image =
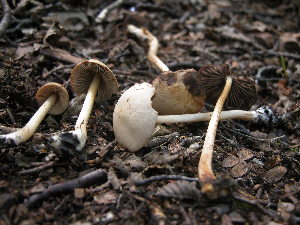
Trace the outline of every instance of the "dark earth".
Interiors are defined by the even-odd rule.
[[[62,115],[46,116],[32,139],[16,147],[6,147],[0,149],[0,224],[200,224],[300,224],[300,9],[300,0],[270,0],[262,1],[240,0],[185,0],[121,1],[101,20],[97,19],[98,13],[116,1],[83,0],[79,1],[64,0],[60,1],[48,0],[1,0],[0,47],[1,64],[0,71],[0,121],[2,133],[12,132],[14,128],[22,128],[38,108],[34,96],[39,87],[49,82],[57,82],[66,87],[71,99],[75,97],[70,86],[69,78],[72,68],[82,60],[94,58],[102,61],[114,72],[119,83],[119,92],[107,101],[95,104],[88,125],[88,139],[85,148],[85,157],[59,154],[46,146],[47,134],[73,129],[80,108],[78,103]],[[161,72],[147,60],[148,43],[127,32],[127,24],[146,28],[156,36],[160,43],[158,55],[173,71],[180,69],[193,68],[197,70],[207,64],[219,65],[228,64],[234,74],[253,78],[256,82],[258,98],[252,110],[266,104],[277,114],[280,122],[268,126],[237,120],[227,120],[219,123],[214,150],[212,167],[217,177],[229,179],[219,191],[220,196],[216,198],[203,194],[197,178],[197,167],[208,123],[161,125],[149,143],[138,152],[132,153],[115,141],[112,125],[112,116],[115,104],[124,91],[136,83],[150,82]],[[206,104],[202,111],[212,111],[213,105]]]

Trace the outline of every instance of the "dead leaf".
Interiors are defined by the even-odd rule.
[[[103,205],[115,203],[118,196],[116,192],[112,191],[106,191],[104,192],[103,192],[99,194],[98,194],[93,197],[95,202],[98,204],[105,204]]]
[[[192,182],[182,181],[174,181],[176,182],[170,183],[168,184],[158,189],[159,190],[155,193],[159,196],[168,197],[174,197],[176,198],[189,200],[200,201],[202,195],[200,190],[196,186],[196,184]]]
[[[66,30],[76,31],[80,31],[84,29],[85,26],[89,25],[89,22],[87,17],[85,13],[81,12],[52,12],[51,14],[50,12],[46,18],[43,18],[48,22],[52,23],[54,21],[58,21],[59,25]]]
[[[284,166],[279,166],[275,167],[266,172],[265,176],[264,174],[264,179],[269,183],[273,183],[278,181],[286,174],[287,170]]]
[[[269,49],[273,48],[275,44],[275,39],[274,35],[271,34],[267,32],[263,32],[263,33],[256,34],[255,36],[255,40],[261,45]]]
[[[277,92],[279,96],[283,95],[286,96],[290,96],[292,92],[292,91],[291,87],[286,86],[288,85],[286,80],[280,80],[279,82],[278,80],[277,87]]]
[[[231,170],[231,175],[235,178],[236,178],[240,177],[244,175],[249,171],[248,164],[246,162],[242,161],[240,162],[234,166]]]
[[[85,195],[85,189],[83,188],[75,188],[74,191],[74,197],[77,198],[83,198]]]
[[[292,52],[296,53],[300,53],[300,33],[284,33],[280,36],[279,41],[279,49],[282,51]]]
[[[237,223],[246,223],[246,221],[244,217],[243,217],[238,213],[234,211],[230,213],[229,216],[232,222]]]
[[[295,208],[295,205],[289,202],[285,202],[279,201],[278,204],[277,212],[281,217],[282,219],[283,217],[284,221],[289,221],[290,218],[292,213]]]
[[[223,160],[222,165],[222,166],[227,168],[228,166],[229,168],[234,166],[240,162],[239,158],[233,155],[231,155],[227,157]]]
[[[237,154],[240,160],[245,161],[250,159],[254,157],[253,153],[249,150],[243,149],[241,150],[237,153]]]

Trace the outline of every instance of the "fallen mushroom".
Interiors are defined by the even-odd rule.
[[[91,59],[92,60],[86,60],[80,63],[74,67],[71,73],[71,85],[74,92],[79,95],[86,93],[86,97],[83,104],[82,108],[75,125],[75,129],[72,131],[64,132],[51,136],[48,141],[48,144],[55,149],[60,151],[61,150],[70,154],[74,154],[74,149],[78,152],[82,151],[87,139],[87,126],[88,120],[94,104],[94,101],[99,102],[103,101],[107,99],[113,94],[117,93],[118,89],[118,83],[115,76],[112,72],[105,64],[100,61]]]
[[[145,83],[141,84],[136,84],[124,92],[116,104],[113,115],[113,128],[116,139],[119,143],[123,145],[131,151],[137,151],[143,147],[150,139],[155,127],[155,123],[178,123],[183,122],[187,123],[192,122],[209,121],[213,112],[205,113],[186,114],[178,115],[158,115],[157,111],[153,109],[151,100],[155,93],[155,89],[151,84]],[[268,124],[275,120],[275,116],[270,108],[265,106],[253,111],[234,110],[221,112],[220,116],[220,120],[231,119],[251,120],[258,123]]]
[[[152,84],[155,89],[155,94],[152,100],[152,107],[157,111],[159,115],[175,115],[200,112],[204,104],[205,96],[204,88],[202,83],[201,78],[194,69],[189,69],[185,70],[179,70],[175,72],[169,71],[161,73],[160,75],[153,80]]]
[[[204,88],[201,79],[197,73],[194,69],[181,70],[174,72],[170,71],[168,67],[156,56],[159,44],[157,38],[146,29],[145,28],[141,29],[136,27],[132,25],[128,25],[128,31],[133,34],[142,39],[147,39],[149,44],[148,57],[149,61],[161,70],[162,72],[159,76],[154,79],[152,83],[155,89],[155,95],[152,100],[152,107],[157,111],[159,115],[182,114],[199,112],[202,108],[204,103],[205,95]]]
[[[207,65],[201,68],[199,71],[200,76],[202,77],[208,99],[213,101],[219,96],[210,120],[200,158],[198,167],[199,179],[202,185],[201,184],[202,191],[208,193],[213,191],[213,183],[217,180],[212,170],[212,160],[213,150],[217,127],[221,111],[226,100],[226,105],[238,108],[249,108],[256,100],[255,82],[248,78],[236,78],[232,76],[228,65],[218,66]]]
[[[133,34],[142,39],[144,39],[148,40],[149,47],[148,54],[148,60],[159,68],[162,72],[167,71],[169,71],[169,69],[166,65],[166,64],[161,61],[157,56],[157,54],[159,43],[156,37],[150,32],[146,29],[145,28],[141,29],[133,25],[128,25],[127,28],[129,32]]]
[[[56,115],[60,114],[65,111],[68,105],[69,101],[69,96],[67,90],[61,85],[57,83],[48,83],[41,87],[37,92],[35,97],[37,101],[41,106],[40,107],[24,127],[12,133],[7,134],[3,135],[0,135],[0,146],[18,145],[28,140],[35,132],[37,128],[46,115],[48,113],[52,115]]]

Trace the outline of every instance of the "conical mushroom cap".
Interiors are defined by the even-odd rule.
[[[111,95],[118,92],[118,83],[115,76],[109,68],[102,62],[98,60],[90,59],[91,60],[86,60],[80,63],[74,67],[71,73],[71,85],[74,92],[79,95],[87,92],[95,75],[100,77],[100,82],[99,87],[97,91],[96,101],[99,102],[104,101],[111,97]]]
[[[215,104],[222,92],[225,85],[227,76],[232,76],[233,79],[231,89],[227,98],[225,102],[224,107],[229,109],[232,108],[236,109],[249,110],[254,103],[255,103],[257,99],[257,95],[254,81],[250,78],[246,77],[235,77],[231,75],[231,72],[228,65],[215,66],[213,65],[204,65],[198,72],[201,77],[202,81],[205,88],[206,96],[206,101],[211,104]]]
[[[153,86],[147,83],[143,83],[141,84],[137,84],[125,91],[119,99],[115,107],[113,115],[113,128],[116,139],[119,143],[124,145],[126,147],[131,151],[136,151],[143,147],[149,140],[154,130],[158,115],[158,113],[152,108],[151,99],[154,94],[155,90]]]
[[[69,102],[69,96],[67,90],[60,84],[53,82],[46,84],[39,89],[36,94],[35,98],[39,105],[42,105],[50,96],[54,94],[58,96],[58,98],[56,102],[53,106],[48,113],[52,115],[58,115],[62,113],[67,109]]]
[[[175,72],[169,71],[161,73],[152,83],[155,88],[155,94],[152,100],[152,104],[153,108],[157,111],[159,115],[175,115],[200,112],[201,108],[203,107],[205,96],[205,91],[201,79],[196,70],[192,69],[185,70],[180,70]]]

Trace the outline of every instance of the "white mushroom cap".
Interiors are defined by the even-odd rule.
[[[136,151],[143,147],[148,141],[153,133],[156,123],[158,117],[158,113],[152,108],[152,103],[151,99],[155,92],[154,88],[151,84],[145,83],[137,84],[133,86],[124,92],[118,101],[115,108],[113,115],[113,127],[116,139],[119,143],[124,145],[126,147],[131,151]]]

